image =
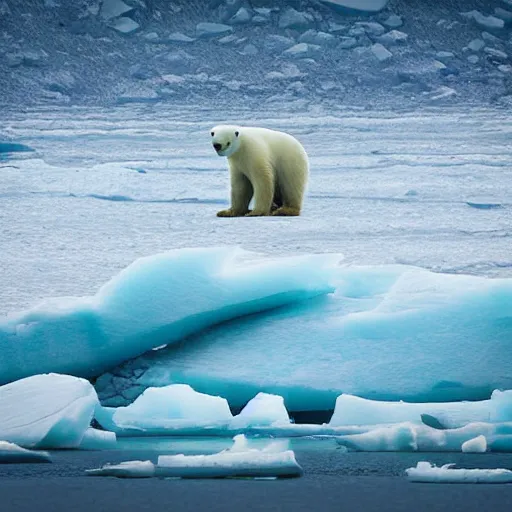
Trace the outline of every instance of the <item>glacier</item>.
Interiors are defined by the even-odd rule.
[[[480,400],[489,397],[494,389],[512,389],[512,362],[502,355],[510,351],[512,336],[512,279],[489,279],[473,276],[440,274],[406,266],[357,267],[341,265],[336,269],[333,281],[335,292],[245,318],[238,318],[187,338],[185,342],[146,354],[100,377],[95,384],[101,399],[106,405],[123,405],[123,396],[136,396],[146,387],[185,383],[200,392],[223,396],[234,407],[241,407],[260,391],[283,396],[288,409],[294,411],[332,410],[339,394],[350,394],[378,400],[441,401]],[[499,404],[498,393],[490,404]]]
[[[28,376],[46,372],[65,373],[83,377],[95,377],[115,365],[148,351],[180,340],[197,331],[226,320],[332,292],[333,288],[329,282],[333,269],[340,259],[339,255],[317,255],[280,259],[257,260],[243,251],[228,247],[175,250],[137,260],[104,285],[93,297],[50,299],[24,313],[10,316],[0,324],[0,344],[3,354],[0,364],[0,384]]]

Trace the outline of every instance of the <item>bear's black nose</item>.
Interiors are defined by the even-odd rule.
[[[216,151],[220,151],[222,147],[223,146],[219,143],[214,143],[213,146]]]

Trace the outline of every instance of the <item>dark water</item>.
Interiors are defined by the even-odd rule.
[[[475,468],[512,468],[512,454],[492,454],[434,453],[430,454],[396,453],[345,453],[337,448],[333,440],[295,440],[290,444],[306,474],[300,479],[268,481],[238,480],[196,480],[122,479],[84,476],[84,471],[105,464],[137,459],[156,461],[158,455],[166,453],[211,453],[231,445],[230,439],[169,439],[121,440],[119,450],[99,452],[60,451],[52,453],[53,464],[0,465],[0,508],[1,512],[64,511],[89,512],[158,510],[187,511],[204,510],[209,511],[240,510],[283,511],[405,511],[410,512],[431,511],[510,511],[512,506],[512,484],[418,484],[408,482],[403,471],[424,459],[439,465],[454,461],[458,467]]]

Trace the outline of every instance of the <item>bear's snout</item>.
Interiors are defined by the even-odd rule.
[[[214,148],[217,152],[221,150],[222,149],[222,145],[219,143],[214,143],[213,146]]]

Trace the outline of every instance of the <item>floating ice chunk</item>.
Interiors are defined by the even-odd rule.
[[[172,32],[167,38],[168,41],[182,43],[191,43],[195,41],[196,39],[179,32]]]
[[[117,441],[115,432],[113,432],[95,429],[93,428],[88,428],[85,432],[81,442],[78,448],[82,450],[102,450],[115,449]]]
[[[393,30],[379,37],[378,40],[381,44],[394,45],[406,42],[408,38],[408,34],[397,30]]]
[[[324,32],[314,30],[310,29],[303,33],[299,38],[299,43],[306,43],[318,45],[333,45],[338,41],[334,35]]]
[[[376,401],[345,394],[341,395],[337,398],[334,412],[330,422],[330,426],[393,424],[410,421],[420,423],[422,414],[427,414],[435,417],[448,428],[460,427],[472,422],[495,422],[512,421],[512,391],[502,392],[497,390],[492,393],[491,400],[438,403],[417,403]]]
[[[98,403],[96,392],[90,383],[83,379],[65,375],[47,374],[26,378],[0,387],[0,438],[28,448],[39,447],[51,449],[56,448],[76,448],[80,445],[93,417],[94,411]]]
[[[371,50],[373,54],[379,61],[380,62],[384,62],[392,58],[393,54],[388,50],[381,44],[377,43],[372,45]]]
[[[335,8],[355,10],[370,12],[377,12],[383,9],[387,4],[389,0],[320,0],[324,3],[330,6]]]
[[[356,21],[355,26],[363,29],[365,33],[369,34],[373,36],[381,36],[386,30],[380,23],[374,22],[357,22]]]
[[[468,62],[474,64],[478,63],[480,59],[479,58],[477,55],[471,55],[467,57]]]
[[[103,0],[100,12],[100,16],[105,20],[110,20],[117,17],[127,13],[133,10],[133,8],[125,3],[121,0]]]
[[[171,420],[186,420],[197,423],[209,423],[213,424],[231,421],[233,417],[227,401],[221,397],[208,395],[194,391],[189,385],[175,384],[160,388],[149,388],[130,405],[126,407],[121,407],[116,410],[112,418],[116,425],[124,428],[133,427],[142,429],[156,425],[163,426]]]
[[[501,19],[491,15],[487,16],[476,10],[471,11],[462,13],[460,14],[466,18],[472,19],[479,25],[485,28],[492,29],[500,29],[504,27],[504,21]]]
[[[340,42],[338,46],[341,49],[349,49],[353,48],[358,45],[357,44],[357,39],[353,37],[340,37]]]
[[[271,443],[262,449],[250,449],[247,439],[242,434],[234,437],[234,442],[231,448],[212,455],[198,455],[188,456],[183,454],[175,455],[160,455],[156,466],[150,461],[130,461],[115,465],[108,464],[99,469],[87,470],[87,474],[93,476],[111,476],[135,478],[145,478],[155,476],[167,478],[171,477],[178,478],[260,477],[299,477],[304,472],[297,462],[293,450],[280,450],[287,445],[280,441]]]
[[[512,65],[508,64],[500,64],[502,65],[498,65],[498,68],[501,72],[506,73],[512,73]]]
[[[196,25],[196,36],[200,38],[205,38],[214,37],[227,34],[233,31],[232,27],[228,25],[216,23],[207,22],[203,22]]]
[[[403,25],[403,23],[402,16],[391,14],[387,19],[383,21],[383,24],[390,28],[398,28]]]
[[[389,427],[377,427],[365,433],[340,436],[336,438],[336,442],[350,450],[370,452],[399,451],[402,452],[417,451],[418,449],[416,438],[416,430],[412,424],[400,424]]]
[[[442,483],[508,483],[512,482],[512,471],[505,469],[453,469],[454,464],[446,464],[441,467],[437,467],[429,462],[422,461],[417,463],[417,467],[406,469],[406,473],[410,481],[415,482]]]
[[[494,9],[494,13],[496,17],[501,19],[506,23],[512,23],[512,12],[504,9],[500,7],[498,7]]]
[[[311,15],[298,11],[293,8],[289,8],[281,14],[279,20],[278,26],[282,29],[301,29],[309,27],[313,21]]]
[[[454,53],[453,52],[445,51],[440,51],[436,52],[436,58],[440,60],[446,59],[444,60],[449,60],[455,57]]]
[[[211,455],[196,455],[192,456],[180,455],[162,455],[158,457],[157,475],[163,477],[199,478],[268,477],[300,477],[303,472],[295,458],[294,452],[290,450],[283,452],[272,452],[260,450],[236,451],[226,451]]]
[[[290,424],[290,419],[284,403],[283,397],[265,393],[260,393],[250,400],[241,412],[230,422],[230,428],[235,429],[242,428],[246,428],[254,426],[267,426],[285,424]]]
[[[293,57],[300,58],[309,57],[319,52],[321,48],[319,45],[310,44],[306,43],[298,43],[285,51],[284,55],[292,56]]]
[[[348,433],[337,437],[337,443],[355,451],[409,451],[432,452],[460,451],[463,444],[479,436],[485,436],[489,451],[495,452],[512,450],[512,423],[500,423],[496,424],[484,423],[472,423],[460,428],[454,429],[439,430],[425,425],[408,422],[388,426],[367,427],[366,431],[362,431],[354,434]]]
[[[86,470],[86,474],[90,476],[111,476],[123,478],[149,478],[155,476],[155,465],[149,460],[144,461],[136,460],[134,461],[128,461],[113,465],[109,464],[106,465],[101,468],[97,469]]]
[[[248,8],[242,7],[241,7],[229,21],[232,24],[245,24],[250,22],[252,17],[252,15]]]
[[[484,52],[492,58],[497,60],[500,61],[507,61],[508,59],[508,55],[504,52],[498,49],[493,48],[485,47]]]
[[[28,450],[10,442],[4,441],[0,441],[0,464],[5,463],[30,463],[51,462],[51,458],[49,453],[44,451],[40,451]]]
[[[485,43],[482,39],[476,38],[478,39],[474,39],[466,46],[472,51],[477,52],[481,50],[485,47]]]
[[[109,26],[119,32],[124,34],[128,34],[133,32],[137,30],[140,26],[137,22],[128,17],[121,17],[113,20],[109,22]]]
[[[267,260],[250,260],[249,253],[225,248],[183,249],[139,259],[103,286],[95,296],[48,301],[29,311],[9,318],[0,324],[0,343],[3,352],[0,361],[0,381],[10,381],[29,375],[52,371],[90,377],[97,376],[116,365],[161,345],[172,343],[206,327],[239,316],[271,309],[332,292],[333,288],[330,282],[335,272],[340,255],[323,255]]]
[[[474,438],[464,442],[461,447],[462,452],[469,453],[485,453],[487,450],[487,441],[485,436],[481,435]]]

